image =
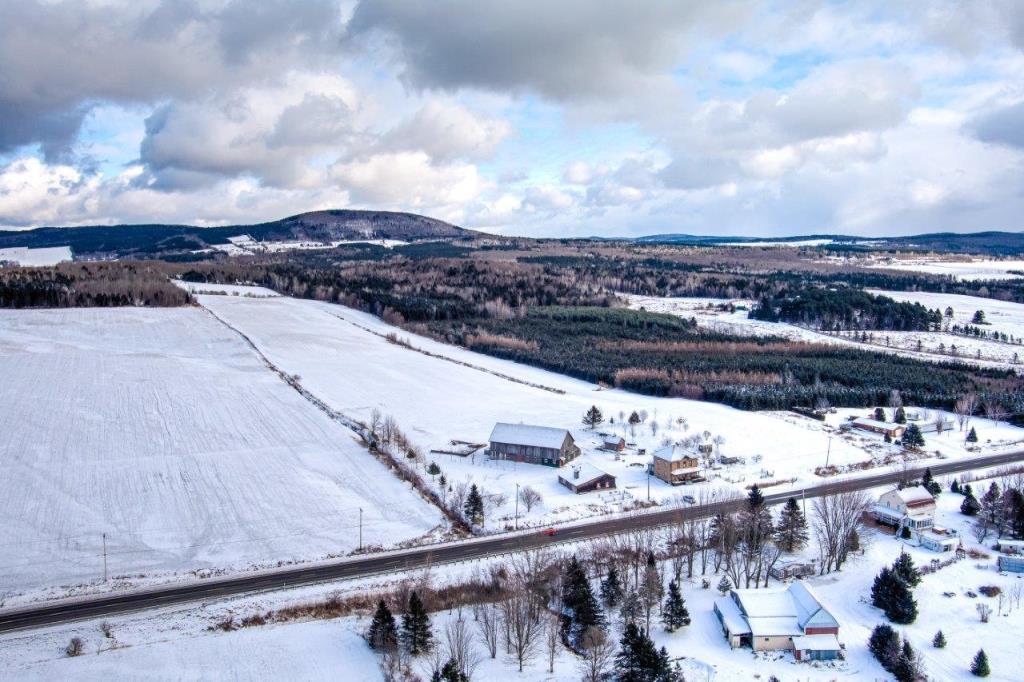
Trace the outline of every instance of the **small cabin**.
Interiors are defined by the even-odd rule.
[[[558,480],[560,484],[577,494],[581,494],[595,491],[616,489],[616,480],[614,476],[591,464],[584,462],[571,464],[558,475]]]
[[[623,452],[626,448],[626,441],[620,437],[618,438],[605,438],[602,444],[602,449],[614,452]]]

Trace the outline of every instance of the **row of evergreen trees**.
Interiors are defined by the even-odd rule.
[[[1024,490],[1008,486],[1006,490],[1002,490],[996,481],[992,481],[979,500],[975,495],[971,484],[961,484],[954,480],[951,486],[951,491],[965,495],[959,510],[965,515],[975,517],[975,535],[982,542],[990,532],[999,537],[1009,535],[1016,539],[1024,539]]]
[[[920,583],[921,576],[910,555],[902,551],[891,567],[883,568],[874,581],[871,591],[872,604],[883,610],[890,621],[901,624],[913,623],[917,616],[917,604],[913,597],[912,589]]]

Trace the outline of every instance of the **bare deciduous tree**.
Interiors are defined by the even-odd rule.
[[[535,505],[539,504],[542,500],[542,495],[530,486],[525,486],[520,489],[519,495],[519,499],[525,508],[527,512],[530,512]]]
[[[520,580],[516,579],[509,584],[506,596],[499,603],[502,614],[510,657],[518,666],[518,670],[522,672],[524,665],[530,662],[536,654],[540,643],[544,625],[542,618],[543,607],[537,595]]]
[[[500,613],[496,605],[492,604],[485,604],[474,607],[474,611],[481,641],[483,642],[488,654],[492,659],[496,658],[500,631]]]
[[[444,632],[446,651],[450,660],[454,661],[456,666],[467,678],[471,678],[481,659],[476,649],[473,645],[468,623],[464,618],[460,607],[455,619],[447,621]]]
[[[869,507],[870,499],[865,491],[849,491],[816,498],[813,505],[814,517],[814,533],[817,540],[821,565],[820,570],[821,574],[840,569],[846,560],[850,550],[850,540],[854,533],[860,535],[862,514]]]
[[[976,411],[978,404],[978,397],[974,392],[963,395],[959,398],[955,405],[955,413],[956,411],[960,431],[964,431],[969,424],[970,418]]]
[[[561,623],[558,615],[553,613],[548,613],[546,628],[544,635],[544,644],[548,667],[549,674],[554,672],[554,665],[559,648],[560,642]]]
[[[590,627],[583,635],[581,641],[582,655],[578,663],[578,670],[584,682],[601,682],[605,680],[611,669],[615,653],[614,641],[602,629],[595,627]]]

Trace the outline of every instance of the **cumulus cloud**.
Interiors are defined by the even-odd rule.
[[[375,154],[369,157],[336,162],[330,169],[330,176],[343,188],[350,192],[354,200],[380,206],[405,206],[419,210],[464,204],[476,199],[487,185],[474,165],[458,162],[449,164],[435,165],[424,151]]]
[[[507,121],[478,114],[456,103],[430,100],[411,117],[390,131],[381,138],[380,146],[385,149],[406,151],[422,150],[435,159],[444,161],[461,158],[475,160],[486,159],[492,155],[496,147],[510,132],[510,126]]]
[[[280,85],[225,91],[200,101],[171,102],[159,107],[146,121],[146,134],[140,148],[140,159],[151,175],[146,180],[164,189],[181,189],[220,178],[250,175],[271,186],[288,187],[315,186],[321,182],[323,172],[310,163],[315,155],[327,151],[339,154],[354,137],[353,111],[358,105],[355,93],[347,82],[337,76],[293,76]]]

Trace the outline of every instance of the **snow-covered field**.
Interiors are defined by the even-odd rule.
[[[950,275],[958,279],[967,281],[1012,279],[1024,277],[1020,272],[1024,272],[1024,260],[988,260],[982,259],[952,260],[929,258],[902,258],[898,259],[887,259],[867,263],[871,267],[878,267],[942,275]]]
[[[953,309],[953,323],[961,325],[972,324],[972,319],[976,311],[982,310],[987,324],[981,327],[989,332],[1001,332],[1019,339],[1024,337],[1024,304],[979,297],[951,294],[920,292],[902,292],[882,290],[867,290],[871,293],[886,296],[895,300],[920,303],[930,310],[937,309],[944,312],[948,307]]]
[[[13,595],[31,590],[102,581],[104,533],[110,574],[118,584],[203,569],[235,569],[347,553],[356,548],[359,507],[363,508],[364,543],[388,545],[422,536],[442,522],[439,512],[401,483],[354,441],[353,434],[315,407],[264,366],[252,349],[200,307],[165,309],[93,309],[0,311],[0,460],[4,465],[0,484],[0,601],[15,602]]]
[[[297,250],[322,250],[349,244],[367,244],[390,248],[407,245],[405,241],[390,239],[334,240],[329,242],[309,241],[258,241],[236,237],[230,243],[213,245],[212,249],[234,256],[258,253],[276,253]]]
[[[698,435],[716,444],[719,453],[743,458],[745,462],[709,471],[710,486],[786,481],[795,487],[820,481],[813,469],[826,463],[841,466],[873,459],[879,461],[900,451],[872,434],[839,434],[837,427],[846,412],[832,416],[826,424],[790,413],[753,413],[705,402],[644,396],[619,390],[602,389],[585,382],[432,341],[397,329],[372,316],[338,305],[282,297],[261,299],[229,296],[199,296],[200,303],[246,335],[282,370],[302,377],[303,386],[340,413],[366,422],[375,409],[396,419],[401,429],[425,452],[452,449],[451,440],[484,444],[495,422],[525,423],[568,428],[584,451],[582,459],[618,477],[618,491],[575,495],[557,483],[557,471],[543,466],[488,460],[481,451],[470,457],[433,453],[426,458],[439,464],[450,486],[473,482],[492,494],[487,526],[494,531],[514,524],[516,485],[534,487],[544,500],[529,513],[519,504],[519,524],[538,525],[616,511],[648,497],[670,503],[694,490],[670,486],[645,474],[650,451],[664,442]],[[994,440],[987,450],[1007,447],[1024,439],[1024,430],[976,420],[981,441]],[[965,456],[961,433],[929,438],[928,453],[941,452],[943,457]],[[623,435],[633,445],[620,455],[600,450],[601,432]],[[580,417],[593,404],[616,424],[606,423],[594,433],[583,428]],[[621,422],[634,409],[648,418],[634,430]],[[395,332],[416,349],[389,342],[384,336]]]
[[[747,314],[755,302],[749,300],[688,297],[657,297],[622,295],[632,308],[696,319],[699,326],[725,333],[752,336],[775,336],[797,341],[832,344],[879,352],[886,352],[922,360],[944,362],[959,360],[982,366],[1012,367],[1024,362],[1024,346],[944,332],[874,331],[866,342],[853,333],[840,336],[827,334],[784,322],[772,322],[750,319]],[[976,309],[991,310],[997,323],[985,329],[1015,330],[1015,338],[1024,331],[1024,305],[967,296],[874,290],[873,292],[900,300],[917,300],[931,309],[938,307],[944,311],[948,304],[954,308],[956,322],[967,323]],[[730,313],[717,307],[730,304],[739,308]]]
[[[17,263],[22,266],[45,266],[54,265],[58,263],[73,260],[72,252],[70,246],[58,246],[60,247],[33,248],[19,247],[0,249],[0,262],[8,261]]]
[[[146,679],[337,679],[341,670],[346,680],[381,680],[376,660],[360,636],[368,624],[368,615],[253,627],[231,632],[210,632],[207,628],[230,613],[239,618],[283,606],[374,589],[394,589],[399,579],[395,577],[217,601],[110,619],[112,638],[103,637],[98,620],[0,636],[0,668],[18,679],[136,679],[144,670]],[[755,655],[748,649],[729,650],[711,607],[718,592],[700,587],[700,576],[684,581],[682,592],[692,619],[691,625],[671,634],[655,624],[652,634],[658,647],[664,645],[672,658],[679,658],[688,680],[724,682],[765,679],[772,674],[783,680],[891,680],[865,648],[871,629],[886,618],[868,602],[873,577],[896,558],[904,544],[889,534],[865,531],[863,555],[854,555],[840,573],[806,579],[838,621],[846,660],[829,665],[797,664],[790,654]],[[966,518],[957,512],[962,496],[946,492],[939,497],[937,523],[960,532],[964,546],[989,552],[990,559],[966,559],[926,576],[914,592],[920,614],[914,624],[896,627],[922,656],[926,674],[933,680],[971,679],[967,670],[974,653],[982,646],[988,654],[994,682],[1019,680],[1019,633],[1024,624],[1024,610],[1005,604],[1000,614],[998,599],[967,595],[983,585],[996,585],[1008,593],[1024,576],[996,573],[994,552],[974,540]],[[521,672],[499,651],[498,659],[488,659],[481,643],[472,643],[481,659],[473,680],[544,680],[566,682],[580,679],[575,657],[561,647],[551,674],[541,653]],[[479,563],[431,569],[431,575],[406,576],[415,581],[427,579],[435,586],[467,578]],[[443,626],[458,616],[454,610],[431,614],[435,634],[443,644]],[[67,659],[61,650],[73,635],[84,639],[84,656]],[[906,547],[919,567],[949,555]],[[981,624],[974,606],[984,602],[993,608],[990,623]],[[940,628],[948,641],[945,649],[932,648],[931,639]],[[429,661],[421,659],[412,663],[415,672],[425,673]],[[614,638],[620,630],[618,615],[612,615]],[[711,585],[717,584],[717,575],[708,575]],[[976,491],[988,484],[975,482]],[[813,545],[803,554],[813,556]]]

